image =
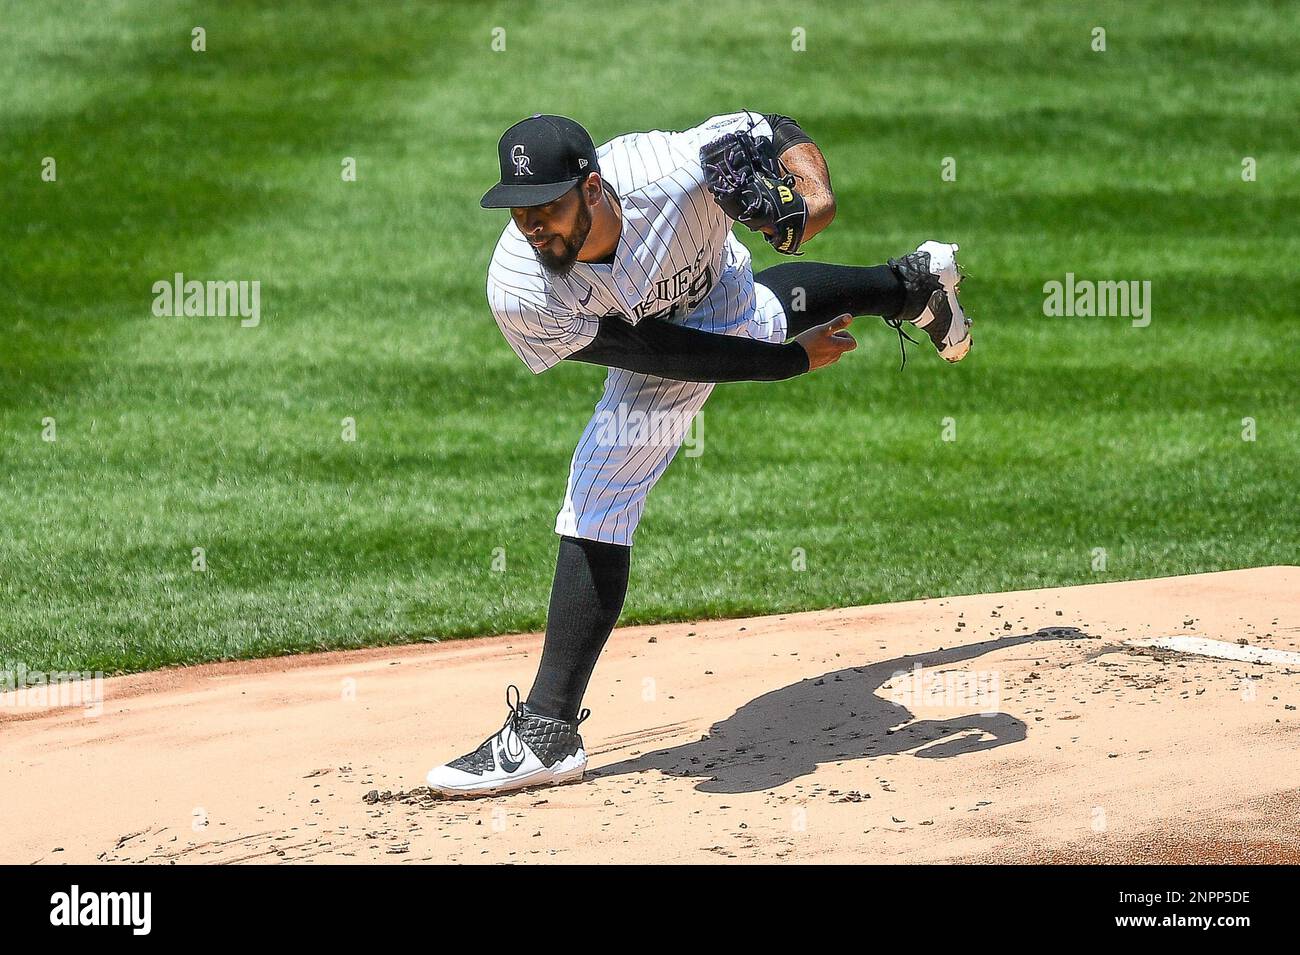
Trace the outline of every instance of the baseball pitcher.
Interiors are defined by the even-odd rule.
[[[833,220],[836,206],[824,154],[796,122],[786,116],[745,111],[716,117],[686,132],[648,131],[619,136],[596,149],[586,129],[570,118],[537,114],[510,127],[498,142],[500,181],[480,200],[483,208],[511,210],[489,266],[486,291],[495,320],[513,351],[536,374],[564,360],[607,366],[602,396],[576,447],[555,528],[560,541],[541,661],[525,702],[515,687],[507,688],[508,717],[500,730],[467,754],[428,771],[427,785],[444,796],[482,796],[581,779],[588,759],[578,729],[590,711],[580,709],[589,678],[620,613],[628,584],[631,544],[648,495],[673,458],[695,416],[718,382],[784,380],[831,365],[857,344],[846,329],[855,315],[880,316],[904,338],[906,324],[926,332],[943,359],[959,362],[971,348],[970,323],[958,300],[957,244],[929,241],[888,264],[864,267],[795,260],[753,274],[749,251],[732,234],[733,221],[762,234],[778,252],[793,256]]]

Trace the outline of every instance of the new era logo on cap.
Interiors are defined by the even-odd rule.
[[[500,182],[485,194],[481,201],[483,208],[513,208],[543,205],[561,196],[598,167],[592,138],[581,125],[568,118],[545,114],[537,114],[516,124],[506,131],[498,145]]]

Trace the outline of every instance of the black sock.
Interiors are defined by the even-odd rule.
[[[841,314],[894,316],[904,307],[905,289],[897,274],[887,265],[860,267],[810,262],[790,262],[770,267],[755,275],[755,281],[769,288],[780,301],[787,315],[789,338],[810,328],[829,321]]]
[[[529,710],[540,715],[570,721],[576,718],[589,680],[599,656],[617,620],[623,604],[629,579],[631,547],[561,536],[549,607],[542,659],[527,700]]]

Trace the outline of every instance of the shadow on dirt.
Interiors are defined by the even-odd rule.
[[[813,772],[819,763],[912,752],[917,758],[948,758],[1023,741],[1026,736],[1026,723],[996,709],[996,695],[982,694],[974,704],[976,708],[992,700],[991,711],[939,720],[916,720],[907,706],[886,697],[906,700],[897,687],[882,696],[875,693],[902,672],[910,673],[919,666],[926,675],[995,650],[1043,641],[1094,639],[1073,627],[1043,629],[1034,633],[895,658],[873,664],[842,669],[770,692],[741,707],[734,715],[712,726],[708,735],[697,742],[656,750],[588,773],[588,778],[603,778],[655,769],[672,776],[701,778],[697,791],[720,793],[751,792],[774,788]],[[958,689],[980,686],[976,681]],[[963,671],[954,671],[958,677],[970,676]],[[996,682],[995,673],[983,676]]]

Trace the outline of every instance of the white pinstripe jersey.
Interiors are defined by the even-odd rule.
[[[634,324],[648,315],[717,333],[736,333],[746,326],[755,308],[749,250],[731,233],[732,223],[707,190],[698,154],[700,147],[728,132],[746,131],[771,138],[773,131],[760,113],[745,111],[715,117],[682,133],[657,130],[620,135],[596,150],[600,173],[621,199],[624,226],[612,264],[575,262],[567,276],[549,276],[512,220],[501,235],[488,269],[487,296],[496,321],[511,347],[534,373],[540,373],[591,342],[598,331],[600,317],[617,314]]]

